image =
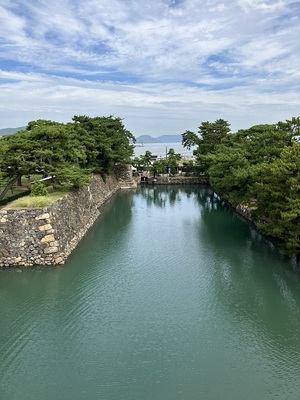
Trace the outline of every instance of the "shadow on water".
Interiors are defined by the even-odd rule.
[[[211,239],[211,244],[217,244],[216,251],[221,254],[227,257],[241,256],[243,251],[234,251],[244,249],[246,253],[248,249],[260,256],[258,262],[260,264],[263,258],[273,256],[274,262],[283,267],[289,269],[293,268],[296,273],[300,272],[300,265],[295,265],[295,261],[292,257],[288,257],[281,255],[275,245],[267,238],[259,233],[253,224],[232,210],[232,208],[224,203],[215,195],[211,189],[207,189],[198,193],[196,198],[202,206],[201,215],[204,225],[207,230],[206,237]]]
[[[252,224],[235,214],[230,208],[226,206],[211,192],[205,192],[201,191],[196,198],[202,206],[201,213],[203,224],[199,224],[199,239],[210,252],[213,258],[213,264],[210,271],[212,277],[211,281],[214,293],[224,314],[234,325],[241,338],[247,337],[247,332],[251,332],[252,337],[248,337],[249,345],[253,347],[253,352],[259,352],[265,346],[269,346],[272,351],[262,353],[277,358],[283,369],[282,373],[290,373],[289,369],[295,360],[300,368],[299,354],[300,348],[300,339],[298,333],[300,329],[300,301],[299,294],[300,278],[299,269],[295,270],[293,261],[280,255],[277,249],[264,237],[258,233]],[[252,334],[254,326],[257,334]]]

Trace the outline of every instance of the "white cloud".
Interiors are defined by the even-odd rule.
[[[296,95],[300,82],[299,70],[300,46],[296,38],[300,33],[300,3],[288,0],[244,0],[226,1],[192,0],[178,1],[154,0],[145,3],[139,0],[84,0],[50,0],[33,1],[17,0],[13,2],[2,0],[0,5],[1,41],[0,60],[2,68],[0,75],[0,123],[3,127],[24,124],[35,118],[47,118],[66,121],[78,113],[95,115],[113,114],[125,118],[125,122],[134,127],[135,134],[152,133],[157,122],[157,134],[168,133],[179,133],[204,120],[213,120],[221,117],[229,120],[235,129],[263,122],[273,122],[299,114],[299,101]]]

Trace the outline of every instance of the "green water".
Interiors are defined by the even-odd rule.
[[[102,208],[102,214],[63,267],[18,271],[0,271],[0,400],[81,400],[85,399],[126,400],[239,400],[300,399],[300,273],[292,262],[279,256],[276,250],[252,228],[220,203],[209,190],[196,187],[144,187],[135,192],[119,192]]]

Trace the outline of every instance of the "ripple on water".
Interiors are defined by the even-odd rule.
[[[134,194],[134,202],[129,202],[125,192],[109,204],[107,210],[78,246],[62,269],[47,269],[40,273],[12,274],[0,282],[1,319],[0,368],[5,400],[21,398],[25,400],[79,399],[140,400],[180,400],[217,399],[270,400],[276,397],[295,400],[300,389],[299,366],[299,353],[300,349],[298,307],[300,299],[296,276],[285,275],[285,266],[243,222],[236,219],[209,195],[182,189],[178,192],[159,188],[143,189]],[[173,201],[180,195],[180,202]]]

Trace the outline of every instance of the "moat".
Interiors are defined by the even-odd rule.
[[[197,186],[146,186],[130,191],[119,191],[102,207],[100,216],[68,259],[64,266],[0,271],[0,400],[102,399],[107,400],[225,400],[298,399],[300,391],[300,317],[300,272],[291,261],[280,256],[275,248],[250,225],[219,201],[210,189]]]

